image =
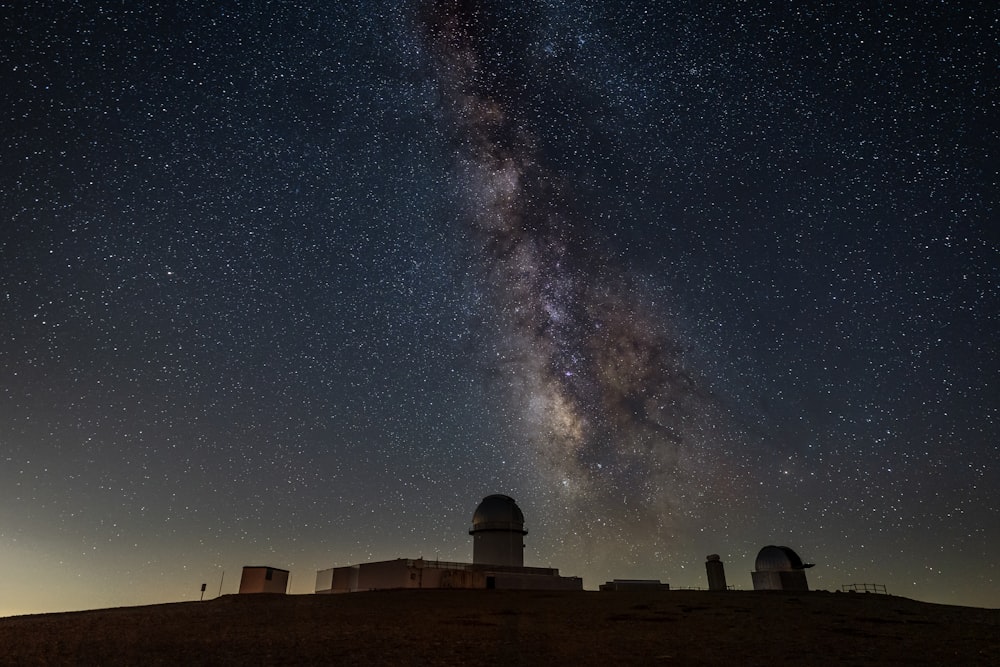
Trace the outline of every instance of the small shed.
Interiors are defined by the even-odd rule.
[[[285,594],[287,590],[289,571],[269,566],[244,566],[242,572],[239,593],[274,593]]]

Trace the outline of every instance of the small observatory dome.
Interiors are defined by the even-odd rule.
[[[776,572],[802,570],[813,566],[809,564],[804,564],[798,554],[789,547],[769,545],[761,549],[756,558],[756,572]]]
[[[525,521],[522,511],[511,497],[500,494],[494,494],[483,499],[474,512],[472,533],[483,530],[507,530],[520,531],[522,535],[528,533],[522,529]]]

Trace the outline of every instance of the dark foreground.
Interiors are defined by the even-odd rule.
[[[645,592],[390,591],[330,596],[229,595],[212,601],[0,618],[0,665],[311,665],[620,665],[624,664],[743,665],[850,665],[873,664],[928,665],[1000,665],[1000,610],[940,606],[884,595],[812,592],[803,594],[689,591]]]

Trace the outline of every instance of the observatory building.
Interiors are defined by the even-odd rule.
[[[756,558],[755,571],[751,573],[753,582],[754,590],[770,590],[809,591],[805,571],[814,565],[803,563],[798,554],[788,547],[768,545],[761,549]]]
[[[495,494],[485,497],[473,514],[473,526],[469,533],[473,538],[473,563],[434,561],[417,558],[365,563],[317,571],[315,593],[341,593],[393,589],[441,589],[452,588],[475,589],[572,590],[582,590],[582,578],[560,576],[556,568],[523,567],[524,537],[528,532],[524,529],[524,515],[513,499],[504,495]]]
[[[528,533],[524,528],[524,515],[513,499],[505,495],[495,494],[485,497],[477,508],[473,516],[473,527],[468,533],[473,536],[473,563],[478,565],[487,564],[522,567],[524,545],[522,537]]]

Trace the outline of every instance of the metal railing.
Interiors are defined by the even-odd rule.
[[[888,594],[887,591],[886,586],[882,584],[874,584],[863,583],[859,584],[843,584],[840,591],[847,592],[858,592],[882,594]]]

